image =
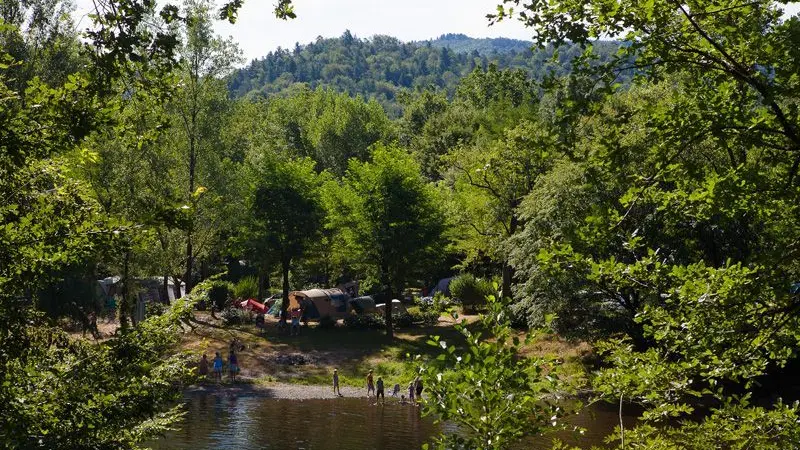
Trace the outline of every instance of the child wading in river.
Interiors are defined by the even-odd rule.
[[[384,381],[383,383],[382,377],[379,376],[377,380],[377,385],[376,402],[379,397],[381,399],[382,403],[385,402],[384,385]]]
[[[223,359],[221,357],[219,352],[216,352],[216,355],[213,361],[213,367],[214,379],[221,382],[222,378],[223,363]]]
[[[373,371],[371,370],[370,369],[366,378],[367,386],[367,394],[369,398],[371,392],[373,396],[374,394],[375,396],[375,388],[373,378]]]
[[[340,391],[338,369],[334,369],[333,376],[333,390],[334,394],[338,394],[341,398],[342,395]]]

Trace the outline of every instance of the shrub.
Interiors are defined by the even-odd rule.
[[[164,314],[169,308],[169,306],[159,302],[151,301],[146,304],[146,316],[149,317],[156,316],[160,316]]]
[[[439,319],[440,313],[432,310],[423,310],[419,307],[416,306],[408,308],[408,313],[413,323],[423,326],[433,326],[437,324]]]
[[[414,319],[412,315],[407,312],[401,312],[393,317],[393,323],[395,327],[400,328],[406,328],[411,327],[414,323]]]
[[[336,327],[337,321],[334,319],[329,315],[325,315],[320,318],[318,328],[323,329],[332,329]]]
[[[385,322],[382,315],[374,314],[363,314],[361,315],[350,315],[344,319],[344,324],[347,328],[354,329],[383,329],[385,326]]]
[[[257,278],[253,276],[249,276],[241,279],[236,283],[233,289],[234,298],[241,299],[257,298],[258,294],[258,282]]]
[[[252,313],[249,311],[237,308],[229,307],[224,309],[220,315],[223,321],[227,325],[234,325],[247,324],[252,321]]]
[[[458,276],[453,279],[450,284],[450,290],[454,297],[459,299],[464,306],[474,310],[478,307],[486,304],[486,298],[494,293],[494,288],[491,282],[477,278],[474,275],[466,273]]]
[[[222,311],[228,306],[231,295],[232,289],[231,283],[219,280],[214,280],[208,290],[208,299],[217,311]]]

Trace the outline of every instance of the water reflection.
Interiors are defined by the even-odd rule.
[[[284,449],[333,450],[344,449],[361,450],[372,449],[395,450],[418,449],[441,431],[429,417],[420,417],[418,408],[389,400],[385,406],[377,406],[365,399],[347,398],[316,400],[293,400],[266,398],[258,395],[215,393],[194,393],[187,396],[187,415],[180,429],[149,445],[155,449]],[[602,440],[618,423],[617,409],[612,405],[597,405],[570,419],[572,423],[587,429],[586,434],[562,433],[526,439],[518,448],[522,449],[550,449],[554,436],[584,448],[602,444]],[[625,426],[631,426],[635,418],[627,416]]]

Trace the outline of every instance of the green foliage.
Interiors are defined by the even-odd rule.
[[[357,330],[376,329],[385,329],[385,320],[381,315],[369,314],[353,314],[346,317],[343,322],[346,328]]]
[[[258,293],[258,281],[257,277],[249,276],[248,277],[244,277],[237,282],[233,287],[232,293],[234,298],[238,300],[243,300],[253,298],[257,299]]]
[[[233,306],[229,306],[220,313],[221,318],[226,325],[244,325],[253,323],[253,316],[252,312]]]
[[[478,278],[468,272],[454,277],[450,284],[450,290],[453,297],[459,300],[461,304],[474,310],[481,306],[485,305],[486,298],[494,294],[496,290],[491,281]]]
[[[565,412],[558,399],[569,390],[569,386],[559,379],[559,361],[554,358],[526,358],[519,355],[523,342],[514,334],[509,325],[506,305],[489,297],[487,314],[482,315],[477,328],[469,326],[463,321],[454,326],[466,339],[466,348],[456,347],[437,336],[430,336],[429,344],[442,350],[440,354],[430,365],[422,368],[422,377],[427,394],[424,400],[424,412],[435,416],[437,422],[451,422],[458,426],[459,432],[447,432],[436,441],[435,448],[484,449],[509,449],[524,436],[541,434],[562,428],[561,419]],[[534,332],[525,337],[525,343],[534,337]]]
[[[409,318],[410,324],[417,324],[424,327],[428,327],[437,325],[440,316],[440,312],[433,310],[424,311],[420,306],[412,306],[407,309],[407,314]]]
[[[293,49],[280,49],[270,52],[263,58],[253,61],[246,67],[233,74],[229,81],[229,89],[235,97],[285,95],[300,86],[308,86],[312,89],[327,87],[347,95],[375,99],[393,118],[402,114],[396,102],[404,90],[434,87],[452,94],[461,78],[477,69],[484,70],[493,62],[502,68],[521,68],[530,79],[542,79],[550,73],[562,75],[568,71],[571,62],[583,52],[579,46],[565,45],[556,52],[552,46],[544,49],[522,48],[504,52],[482,51],[476,48],[467,52],[450,50],[453,40],[437,40],[426,42],[404,43],[392,37],[379,35],[366,39],[359,39],[346,30],[339,38],[319,39],[306,45],[298,45]],[[618,47],[618,43],[599,42],[596,47],[605,60],[611,60]],[[468,39],[469,43],[458,43],[459,49],[469,46],[481,46],[480,39]]]
[[[437,246],[441,246],[444,221],[435,190],[420,176],[419,168],[408,154],[397,148],[378,145],[374,148],[370,162],[351,161],[347,174],[341,184],[331,181],[325,185],[323,197],[328,215],[327,227],[335,232],[342,252],[347,252],[353,266],[381,281],[387,300],[394,298],[393,293],[401,293],[407,282],[417,275],[424,274],[424,269],[441,257]],[[388,330],[391,334],[391,308],[386,308]]]
[[[229,303],[231,298],[253,298],[251,297],[241,297],[234,292],[238,289],[241,293],[243,291],[252,292],[252,286],[246,286],[239,287],[239,283],[234,287],[229,282],[214,280],[208,290],[208,300],[215,310],[220,311],[224,309]],[[257,284],[255,287],[257,293]],[[199,285],[194,288],[199,288]]]

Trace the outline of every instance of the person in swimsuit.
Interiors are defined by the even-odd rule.
[[[409,383],[408,388],[408,397],[409,401],[413,403],[415,399],[415,385],[413,381]]]
[[[334,369],[333,376],[333,390],[334,394],[338,394],[341,398],[342,395],[340,391],[339,384],[339,380],[338,369]]]
[[[377,380],[377,384],[376,401],[379,397],[383,402],[385,402],[384,385],[384,381],[383,383],[382,377],[379,376]]]
[[[291,335],[300,335],[300,320],[302,313],[301,308],[294,308],[291,313]]]
[[[222,377],[223,361],[221,357],[219,352],[217,352],[213,362],[214,379],[221,381]]]
[[[422,400],[421,393],[422,395],[423,389],[423,384],[421,379],[418,375],[415,380],[415,396],[417,401],[418,401]]]
[[[209,372],[209,363],[207,359],[207,355],[203,354],[200,362],[198,368],[198,373],[200,376],[207,377],[207,376]]]
[[[235,351],[231,351],[229,355],[229,374],[232,382],[235,382],[237,372],[239,371],[238,363],[238,359]]]
[[[371,391],[374,396],[375,392],[375,388],[373,378],[373,370],[369,370],[368,374],[366,378],[367,384],[367,394],[369,398]]]

